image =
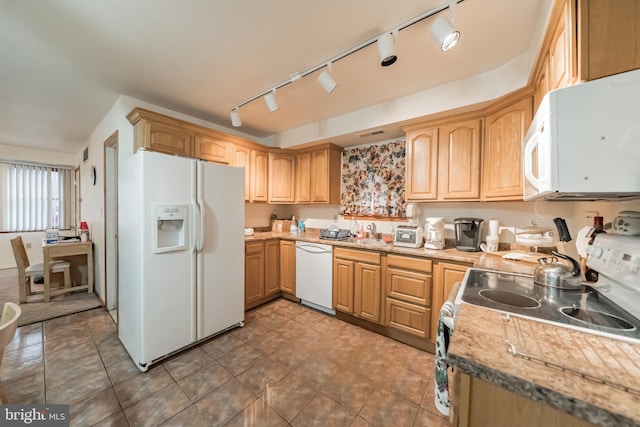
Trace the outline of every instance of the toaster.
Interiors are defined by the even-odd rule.
[[[423,231],[422,227],[415,226],[409,225],[401,225],[397,226],[394,237],[394,246],[408,247],[413,248],[418,248],[422,246],[423,242]]]

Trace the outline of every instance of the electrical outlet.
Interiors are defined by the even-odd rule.
[[[597,211],[584,211],[583,221],[585,225],[593,225],[594,218],[595,216],[599,216],[599,212]]]
[[[31,247],[31,243],[25,243],[25,249],[30,249]]]

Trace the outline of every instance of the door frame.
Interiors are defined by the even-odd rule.
[[[103,160],[104,182],[103,194],[104,209],[103,224],[105,239],[104,264],[105,266],[105,294],[104,298],[106,311],[110,311],[110,302],[116,310],[116,324],[119,324],[117,312],[118,302],[118,190],[117,182],[118,162],[118,132],[117,130],[105,140],[103,144]],[[115,289],[115,295],[110,295],[109,288],[109,281],[112,276],[115,281],[113,288]],[[111,214],[113,217],[113,226],[114,230],[110,230],[108,218]],[[110,262],[113,262],[113,268],[110,268]],[[111,255],[115,258],[113,260],[109,259]]]

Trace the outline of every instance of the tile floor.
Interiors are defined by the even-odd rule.
[[[118,339],[115,325],[107,312],[97,309],[19,328],[14,339],[6,348],[1,377],[11,403],[70,403],[71,425],[86,426],[125,426],[129,425],[198,426],[218,425],[233,426],[446,426],[448,421],[439,415],[433,404],[433,356],[429,354],[283,299],[279,300],[247,312],[245,325],[183,352],[151,367],[147,373],[139,373]]]

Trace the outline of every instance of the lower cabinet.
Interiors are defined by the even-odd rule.
[[[280,291],[280,261],[280,248],[278,239],[274,239],[263,242],[253,242],[245,244],[245,310],[252,308],[278,296]]]
[[[388,254],[386,258],[386,266],[384,276],[385,300],[385,326],[392,328],[433,341],[431,323],[432,303],[432,261],[428,259]]]
[[[496,385],[464,373],[459,370],[455,370],[453,390],[451,401],[450,425],[462,427],[484,426],[501,427],[509,427],[513,426],[532,427],[540,426],[551,427],[574,427],[593,426],[593,424],[534,400]]]
[[[280,290],[295,296],[296,290],[296,245],[294,241],[281,240],[279,248],[280,250]]]
[[[333,283],[333,303],[334,309],[376,323],[381,323],[381,257],[380,253],[361,250],[334,248]]]
[[[434,309],[431,318],[431,331],[432,341],[435,342],[438,323],[439,312],[441,307],[447,298],[454,284],[462,281],[467,270],[472,265],[468,264],[457,264],[449,262],[438,261],[435,265],[434,270],[434,282],[433,305]]]

